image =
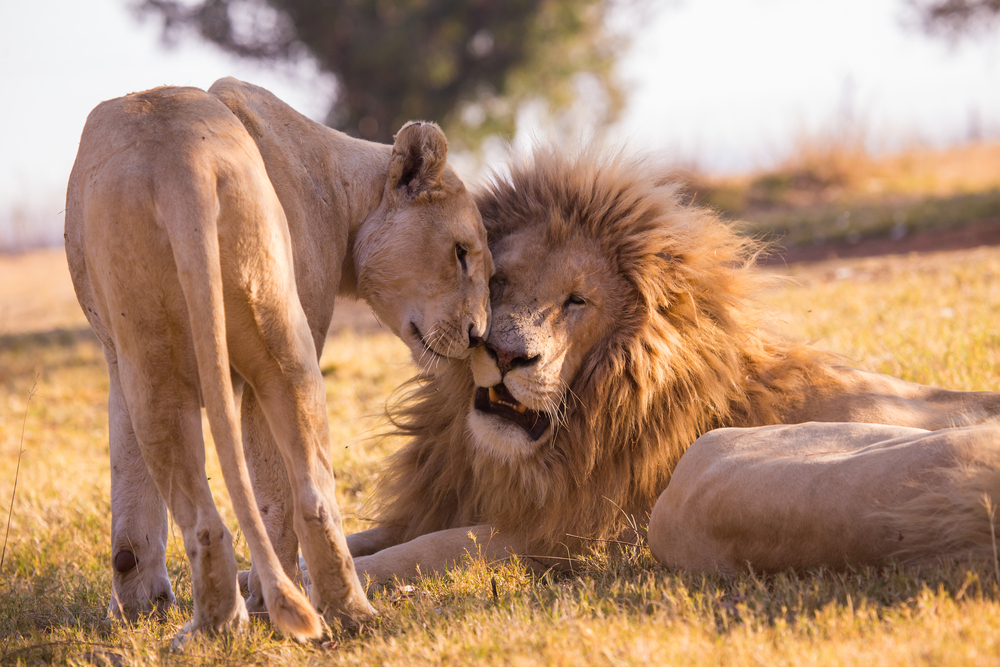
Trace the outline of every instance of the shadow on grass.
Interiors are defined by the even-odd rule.
[[[41,348],[64,347],[71,347],[81,342],[89,342],[98,343],[98,339],[90,327],[81,327],[69,329],[60,328],[47,331],[0,335],[0,352],[27,353]]]
[[[464,572],[423,579],[416,586],[390,587],[374,596],[385,617],[376,633],[381,639],[400,638],[416,632],[446,633],[464,625],[501,624],[511,619],[541,626],[570,619],[629,619],[635,622],[683,621],[712,629],[722,637],[740,628],[762,629],[784,626],[804,632],[821,632],[826,625],[846,622],[869,626],[913,617],[922,609],[955,606],[974,601],[996,604],[1000,599],[1000,590],[991,564],[979,562],[952,562],[920,567],[892,564],[843,572],[824,570],[763,575],[747,571],[736,575],[707,574],[667,570],[655,564],[647,548],[639,548],[632,554],[601,553],[585,558],[576,572],[552,572],[535,576],[509,563],[493,570],[479,563],[469,564]]]
[[[44,381],[62,370],[93,366],[103,366],[105,362],[101,346],[95,334],[88,328],[58,329],[48,331],[0,335],[0,391],[4,388],[13,393],[22,392],[24,382],[29,387],[37,376]]]

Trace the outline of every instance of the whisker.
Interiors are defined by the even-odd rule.
[[[447,335],[439,323],[435,323],[427,333],[425,337],[425,345],[433,351],[435,352],[439,342]]]

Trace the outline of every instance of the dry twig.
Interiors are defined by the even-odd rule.
[[[998,559],[998,548],[996,538],[995,522],[997,505],[994,505],[990,496],[988,493],[984,493],[982,503],[986,510],[989,517],[994,558],[993,562],[997,584],[1000,585],[1000,559]]]
[[[38,377],[37,375],[28,396],[25,407],[22,423],[22,431],[19,445],[19,449],[11,500],[2,552],[0,552],[0,570],[2,570],[8,538],[14,503],[19,472],[20,463],[23,452],[23,443],[27,414],[30,401],[36,393]]]

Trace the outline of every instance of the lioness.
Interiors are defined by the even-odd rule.
[[[111,381],[109,407],[112,478],[112,597],[108,611],[130,617],[174,602],[165,564],[168,506],[181,530],[192,570],[194,617],[185,630],[232,628],[248,617],[238,589],[231,538],[214,506],[206,479],[199,407],[204,403],[235,512],[257,567],[271,618],[282,631],[302,638],[320,635],[320,619],[285,573],[273,550],[253,497],[241,447],[234,393],[242,390],[243,434],[250,452],[257,446],[275,447],[294,482],[283,481],[294,509],[294,529],[313,574],[312,602],[329,621],[362,622],[372,614],[347,552],[334,493],[324,388],[318,362],[337,293],[365,297],[382,322],[409,344],[416,362],[432,369],[442,357],[462,357],[487,334],[489,315],[487,283],[492,267],[481,219],[462,183],[446,165],[447,142],[435,124],[411,123],[399,130],[393,147],[356,140],[306,119],[262,89],[225,78],[208,93],[194,88],[160,88],[102,103],[88,116],[67,193],[66,250],[77,296],[106,353]]]
[[[649,518],[648,539],[651,552],[664,566],[730,573],[748,568],[761,572],[824,567],[832,569],[884,564],[891,559],[912,562],[970,558],[993,559],[996,546],[996,506],[1000,499],[1000,425],[987,424],[934,431],[876,424],[815,423],[718,429],[701,437],[685,452]]]
[[[511,166],[509,177],[499,177],[477,196],[497,270],[491,282],[492,326],[487,345],[474,351],[470,364],[453,364],[440,376],[423,379],[396,419],[412,438],[390,461],[376,492],[377,527],[347,537],[359,575],[381,582],[395,575],[444,570],[469,550],[499,559],[513,553],[556,565],[595,540],[619,538],[629,516],[644,522],[682,453],[699,436],[713,428],[811,421],[877,422],[928,429],[998,420],[1000,393],[945,391],[836,365],[830,355],[788,342],[763,328],[751,297],[765,280],[752,262],[756,247],[706,210],[681,204],[675,186],[659,184],[656,170],[641,161],[587,154],[575,157],[540,149],[530,163]]]

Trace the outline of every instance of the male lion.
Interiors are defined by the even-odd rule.
[[[420,380],[411,400],[397,416],[397,424],[413,439],[392,457],[376,495],[376,528],[347,537],[359,575],[379,581],[398,575],[443,570],[469,550],[493,558],[516,554],[556,563],[593,541],[621,537],[628,515],[642,522],[665,487],[681,454],[700,435],[714,428],[810,421],[865,421],[931,429],[995,420],[1000,413],[1000,394],[945,391],[836,365],[829,354],[792,344],[762,328],[751,298],[764,280],[752,263],[755,246],[706,210],[681,204],[675,187],[658,182],[656,171],[640,160],[564,155],[543,150],[477,195],[497,271],[491,280],[492,324],[487,346],[474,351],[470,365],[455,362],[440,376]]]
[[[356,140],[307,120],[261,89],[228,78],[214,84],[212,94],[193,88],[160,88],[101,103],[88,117],[68,187],[65,246],[78,299],[104,348],[111,378],[109,406],[112,477],[112,614],[135,615],[172,604],[173,596],[165,567],[168,505],[181,531],[192,570],[194,618],[184,631],[238,627],[248,616],[238,588],[231,537],[216,511],[205,476],[200,407],[205,406],[234,509],[261,577],[262,592],[276,627],[298,637],[318,637],[322,623],[277,560],[253,496],[241,445],[234,393],[242,391],[243,433],[249,449],[275,446],[294,481],[289,487],[296,534],[313,573],[312,602],[329,621],[362,622],[373,613],[358,582],[344,539],[334,493],[324,384],[317,364],[337,293],[364,296],[384,323],[409,344],[416,362],[432,368],[440,357],[464,357],[488,329],[487,279],[493,271],[481,219],[468,192],[446,164],[447,141],[435,124],[408,123],[391,146]]]

